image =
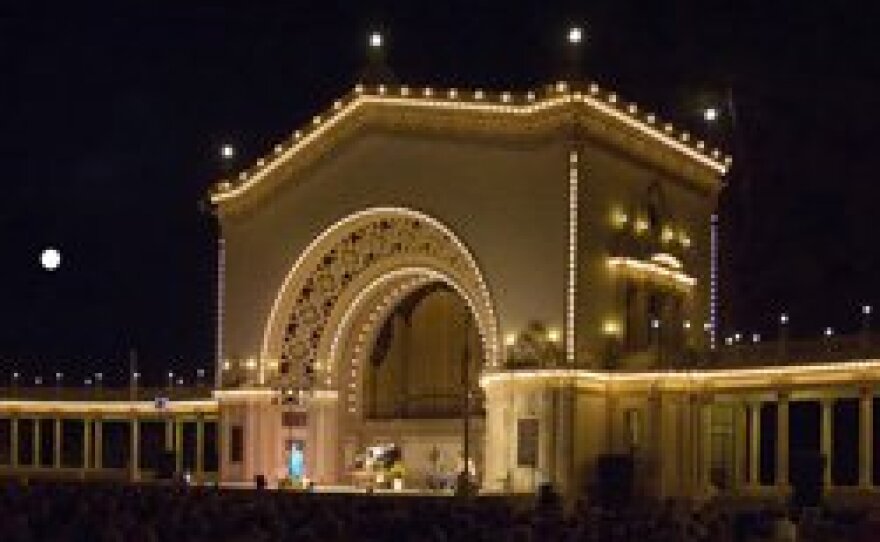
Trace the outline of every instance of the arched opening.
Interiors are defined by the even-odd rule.
[[[379,326],[365,364],[363,390],[364,417],[371,420],[386,419],[423,419],[454,418],[462,414],[465,389],[471,393],[470,406],[471,413],[479,413],[480,402],[475,391],[479,389],[477,378],[484,358],[480,336],[467,304],[455,290],[445,283],[437,281],[422,285],[402,298]]]
[[[479,267],[464,243],[439,221],[416,211],[399,208],[371,208],[346,217],[328,227],[297,257],[276,298],[265,329],[262,352],[253,371],[258,384],[278,389],[286,399],[282,409],[288,414],[283,425],[285,451],[298,442],[305,455],[306,473],[320,483],[353,483],[365,449],[392,442],[403,456],[406,486],[436,487],[438,478],[450,483],[464,466],[464,455],[470,458],[473,473],[479,475],[483,432],[482,399],[477,377],[484,368],[497,366],[499,357],[497,324],[492,301]],[[464,427],[465,411],[469,422],[468,439]]]

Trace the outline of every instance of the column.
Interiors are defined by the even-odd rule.
[[[83,463],[82,467],[86,472],[91,466],[91,458],[90,460],[92,444],[92,420],[86,416],[83,421]]]
[[[139,421],[136,415],[133,412],[130,421],[130,435],[129,458],[129,466],[130,470],[129,475],[131,481],[137,481],[139,478],[139,450],[140,446],[139,427]]]
[[[196,423],[196,451],[195,478],[198,483],[202,483],[204,480],[204,457],[205,453],[204,440],[204,416],[199,413]]]
[[[712,431],[711,402],[703,398],[699,404],[701,432],[701,470],[701,483],[700,485],[702,492],[707,492],[711,484],[712,450]]]
[[[832,486],[832,478],[831,476],[833,457],[833,436],[833,412],[834,400],[830,398],[824,398],[821,402],[821,434],[820,451],[823,458],[824,467],[823,470],[823,484],[826,489]]]
[[[872,458],[873,452],[872,448],[873,416],[873,390],[870,386],[865,386],[860,389],[860,419],[859,441],[860,446],[859,463],[859,484],[860,488],[867,489],[872,486]]]
[[[777,408],[777,461],[776,484],[778,489],[783,490],[787,488],[789,482],[788,478],[789,470],[789,414],[788,410],[789,402],[789,395],[785,392],[778,393]]]
[[[557,408],[554,431],[555,437],[555,468],[556,486],[562,495],[568,498],[572,496],[575,488],[572,478],[572,448],[573,442],[571,433],[573,400],[574,392],[573,385],[567,383],[562,383],[555,391],[557,398]]]
[[[62,418],[58,417],[54,419],[54,444],[53,465],[55,469],[60,469],[62,465]]]
[[[174,422],[172,417],[166,418],[165,427],[165,451],[169,452],[174,450]]]
[[[732,404],[733,412],[733,431],[734,453],[733,478],[732,488],[737,491],[744,485],[745,479],[745,468],[748,458],[746,427],[747,406],[744,403],[738,402]]]
[[[103,468],[103,442],[102,419],[97,417],[94,421],[94,440],[95,438],[94,447],[94,468],[99,470]]]
[[[749,410],[751,431],[749,447],[749,483],[753,488],[757,488],[760,484],[760,445],[761,431],[760,416],[761,402],[751,403]]]
[[[11,419],[11,437],[10,444],[11,466],[16,469],[19,465],[19,421],[17,415],[14,414]]]
[[[183,421],[182,419],[176,419],[174,423],[174,436],[175,444],[174,448],[175,454],[175,470],[178,474],[183,472]]]
[[[32,454],[33,452],[32,463],[32,467],[41,467],[41,438],[40,429],[41,427],[40,418],[33,418],[33,430],[32,435],[33,439]]]

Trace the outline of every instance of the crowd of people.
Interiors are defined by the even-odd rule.
[[[373,541],[473,542],[503,540],[515,541],[690,542],[705,541],[720,542],[777,540],[773,514],[731,514],[711,505],[695,510],[671,504],[605,510],[585,503],[566,513],[554,501],[525,503],[490,497],[461,500],[446,497],[376,496],[333,494],[317,494],[190,487],[43,483],[29,484],[0,482],[0,539],[9,542],[55,541],[132,542],[154,542]],[[880,531],[872,529],[864,514],[826,523],[824,529],[800,536],[798,540],[848,541],[875,540]]]

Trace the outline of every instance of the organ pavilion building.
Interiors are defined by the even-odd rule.
[[[250,483],[260,474],[273,486],[288,475],[292,454],[301,452],[303,475],[321,486],[363,486],[365,458],[378,449],[393,448],[405,470],[404,487],[422,489],[442,486],[444,477],[468,467],[484,492],[523,493],[549,481],[570,497],[586,491],[594,481],[599,456],[622,453],[633,457],[637,491],[644,496],[697,498],[718,492],[740,495],[784,495],[789,489],[789,460],[801,447],[821,452],[827,459],[825,486],[869,494],[876,483],[875,391],[880,364],[862,352],[822,351],[793,356],[784,343],[755,354],[730,348],[723,357],[715,348],[715,209],[730,157],[595,84],[557,83],[535,91],[511,92],[360,84],[235,177],[216,184],[209,197],[220,223],[217,381],[211,398],[189,408],[183,401],[175,408],[216,418],[220,483]],[[2,411],[20,419],[39,406],[52,413],[50,402],[0,401]],[[842,437],[839,420],[856,420],[855,440]],[[68,408],[100,418],[102,406]],[[793,438],[792,419],[806,429]]]

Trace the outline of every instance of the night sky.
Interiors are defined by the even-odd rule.
[[[283,3],[258,9],[243,2],[235,8],[205,7],[196,2],[117,2],[115,8],[77,1],[63,7],[0,3],[0,127],[3,195],[0,199],[0,384],[13,370],[46,375],[57,367],[72,375],[102,370],[111,378],[126,371],[129,348],[137,348],[145,377],[155,380],[171,366],[178,371],[210,366],[214,350],[215,222],[199,205],[209,185],[223,174],[217,148],[226,141],[237,146],[236,166],[244,166],[351,87],[364,65],[367,32],[375,28],[385,32],[388,63],[401,83],[522,90],[557,79],[564,65],[565,31],[570,24],[583,24],[587,33],[582,69],[589,78],[728,148],[738,160],[722,201],[725,329],[772,334],[779,311],[790,312],[794,336],[817,336],[828,324],[841,332],[855,329],[862,302],[880,304],[880,258],[875,231],[878,136],[878,41],[871,17],[853,8],[815,2],[556,2],[443,2],[351,3]],[[700,118],[700,107],[721,100],[730,87],[737,118],[707,128]],[[48,245],[62,250],[63,264],[52,274],[39,268],[39,252]]]

